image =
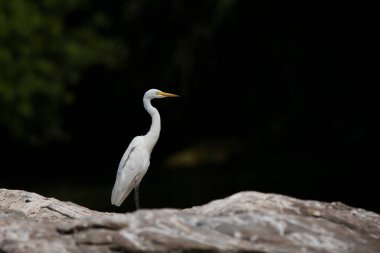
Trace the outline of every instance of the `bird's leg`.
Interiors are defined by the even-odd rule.
[[[136,180],[135,183],[134,194],[135,202],[136,210],[140,209],[139,196],[139,184],[137,184]]]

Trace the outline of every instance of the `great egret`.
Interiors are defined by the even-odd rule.
[[[137,136],[132,140],[121,159],[118,169],[115,184],[113,188],[111,202],[113,205],[120,206],[132,190],[135,189],[135,199],[136,209],[139,209],[139,185],[144,175],[145,175],[150,164],[150,155],[159,137],[161,126],[160,116],[158,110],[151,105],[151,100],[157,98],[174,97],[178,97],[178,95],[168,93],[155,89],[150,89],[144,94],[143,103],[146,110],[152,117],[152,121],[150,129],[146,135],[142,136]]]

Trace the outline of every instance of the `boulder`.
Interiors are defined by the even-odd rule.
[[[306,201],[280,195],[255,192],[240,192],[224,199],[213,201],[204,205],[182,210],[176,209],[164,209],[140,210],[132,213],[122,214],[96,212],[69,202],[64,202],[51,198],[46,198],[34,193],[0,189],[0,252],[14,253],[55,252],[194,252],[259,252],[263,253],[276,252],[280,253],[293,252],[376,253],[380,252],[380,218],[378,214],[361,209],[351,207],[341,203],[327,203],[315,201]]]

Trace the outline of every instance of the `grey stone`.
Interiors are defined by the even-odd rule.
[[[315,201],[306,201],[280,195],[255,192],[241,192],[224,199],[214,201],[204,205],[183,210],[173,209],[140,210],[132,213],[122,214],[96,212],[69,202],[63,202],[33,193],[0,189],[0,252],[14,253],[53,252],[218,252],[251,252],[272,253],[301,252],[320,253],[324,252],[345,253],[380,253],[380,218],[378,214],[361,209],[350,207],[341,203],[327,203]]]

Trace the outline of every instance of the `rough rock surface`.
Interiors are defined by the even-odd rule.
[[[42,220],[58,222],[70,222],[74,219],[88,216],[100,213],[78,205],[70,202],[64,202],[57,200],[53,198],[47,198],[42,196],[35,193],[28,192],[19,190],[14,190],[0,189],[0,209],[6,209],[20,211],[26,216],[35,220]]]
[[[183,210],[172,209],[144,210],[126,214],[113,214],[96,212],[74,204],[46,198],[33,193],[0,189],[0,252],[30,252],[135,252],[139,251],[162,252],[222,251],[235,252],[335,252],[345,252],[376,253],[380,252],[380,216],[372,212],[350,207],[340,203],[326,203],[314,201],[304,201],[280,195],[251,192],[241,192],[224,199],[211,202],[205,205]]]

